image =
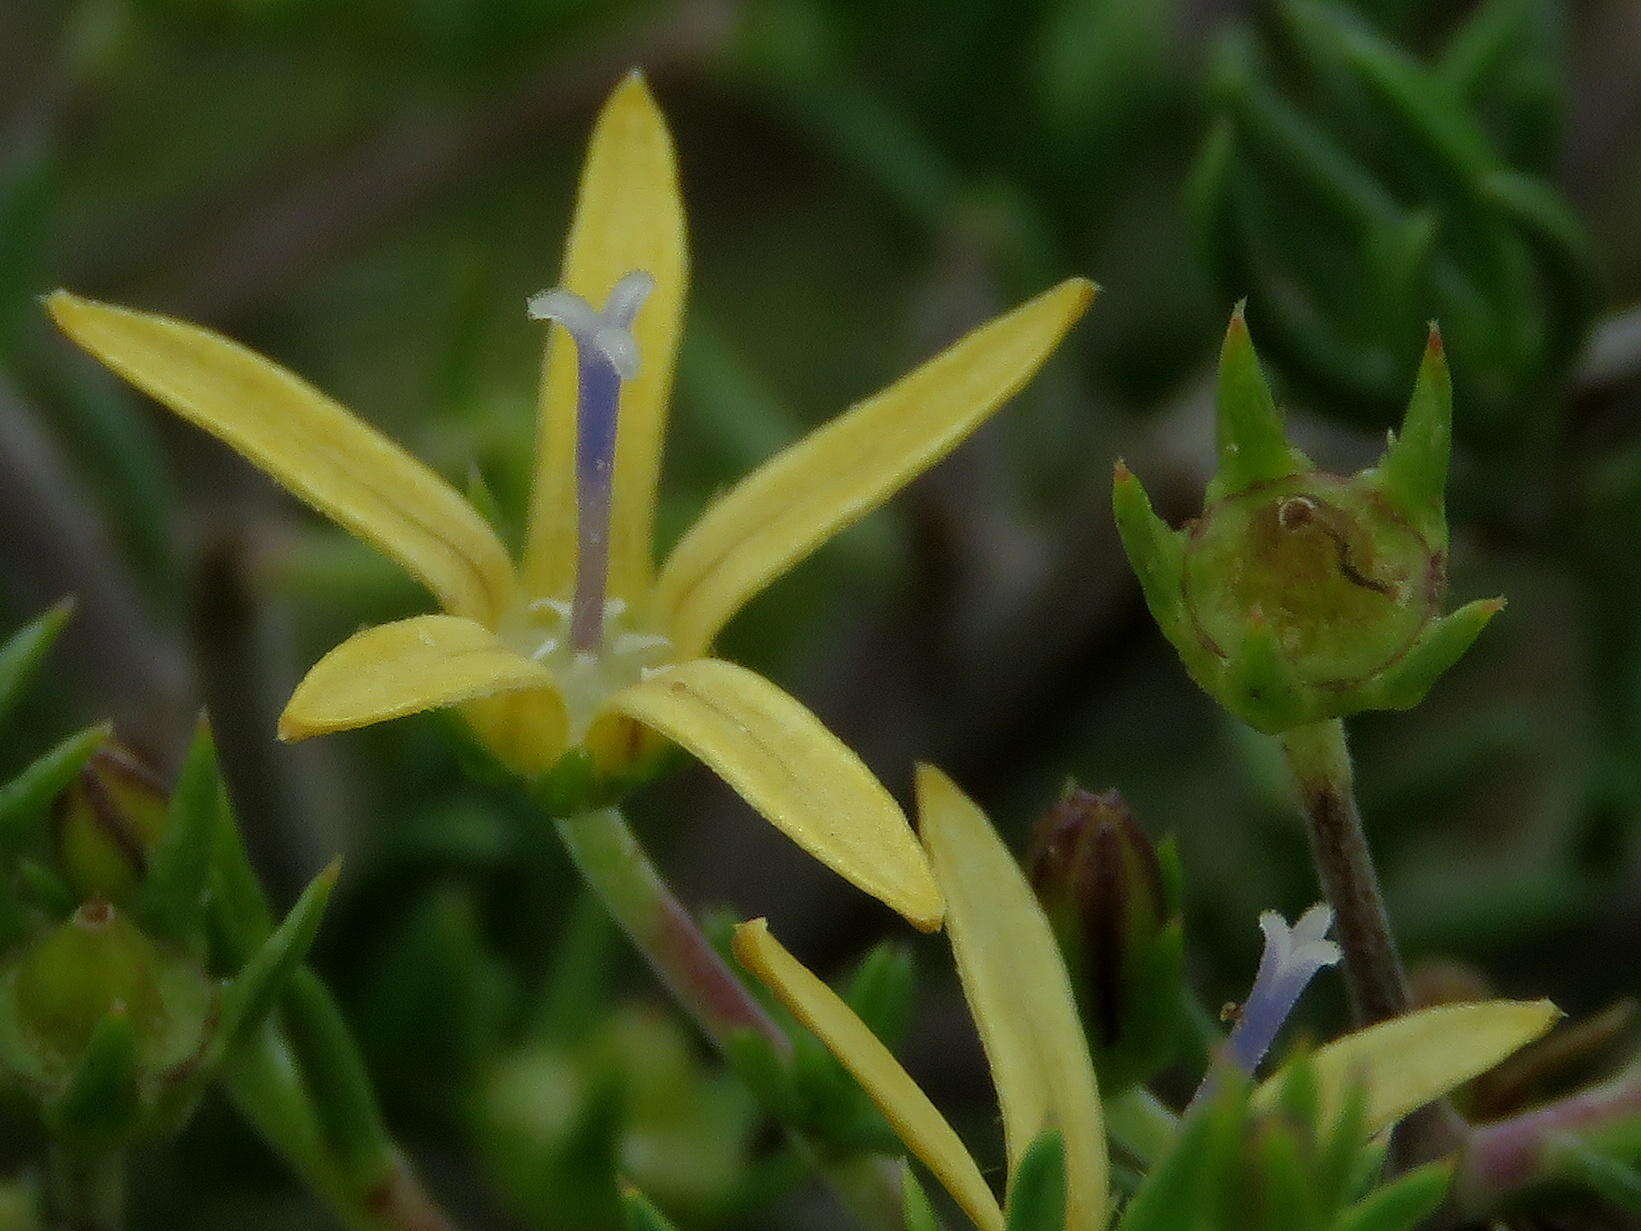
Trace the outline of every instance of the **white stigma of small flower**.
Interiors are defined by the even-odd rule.
[[[637,376],[640,357],[632,326],[641,307],[654,288],[654,278],[643,270],[626,273],[612,288],[601,312],[576,293],[560,287],[531,296],[526,307],[531,318],[556,322],[569,333],[577,349],[578,366],[576,423],[577,555],[575,591],[570,606],[570,643],[580,652],[597,653],[602,645],[607,599],[613,469],[622,383]]]

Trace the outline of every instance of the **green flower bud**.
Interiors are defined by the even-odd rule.
[[[1160,854],[1117,791],[1095,794],[1073,786],[1038,820],[1027,862],[1030,880],[1058,938],[1079,999],[1104,1088],[1111,1091],[1149,1079],[1172,1059],[1181,1001],[1183,967],[1178,868],[1171,845]]]
[[[82,905],[69,919],[41,935],[0,978],[0,1065],[38,1097],[52,1132],[71,1140],[108,1144],[138,1136],[167,1094],[190,1075],[207,1045],[218,1002],[216,985],[189,956],[160,946],[108,902],[99,899]]]
[[[82,899],[102,898],[120,905],[129,905],[146,872],[150,853],[164,830],[169,802],[163,782],[134,756],[116,744],[104,744],[54,805],[54,815],[59,868]]]
[[[33,946],[17,969],[13,989],[19,1021],[41,1055],[69,1061],[83,1054],[97,1025],[112,1012],[124,1015],[135,1025],[139,1037],[153,1033],[164,1014],[155,974],[161,958],[154,944],[107,902],[95,901],[81,906],[67,922],[50,932]]]
[[[1447,553],[1444,489],[1451,441],[1451,388],[1441,337],[1433,325],[1403,426],[1376,467],[1345,479],[1317,470],[1284,436],[1281,416],[1262,372],[1239,305],[1226,335],[1219,375],[1218,472],[1209,484],[1202,516],[1176,532],[1156,516],[1139,482],[1118,462],[1112,497],[1119,531],[1152,613],[1198,684],[1248,724],[1270,733],[1370,709],[1400,709],[1417,705],[1437,678],[1462,655],[1503,601],[1477,601],[1443,617]]]

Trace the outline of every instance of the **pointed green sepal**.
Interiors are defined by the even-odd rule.
[[[148,870],[138,894],[137,914],[153,932],[180,942],[191,940],[203,925],[213,859],[217,851],[223,790],[211,729],[202,718],[186,758],[168,810],[165,826],[151,853]]]
[[[1257,729],[1269,733],[1281,732],[1306,720],[1304,701],[1307,692],[1281,649],[1274,629],[1267,620],[1255,614],[1249,617],[1246,634],[1224,665],[1222,679],[1223,697],[1238,715]]]
[[[1195,678],[1211,668],[1212,658],[1190,630],[1182,585],[1185,551],[1184,534],[1171,528],[1155,511],[1139,479],[1119,459],[1114,468],[1112,492],[1113,510],[1123,548],[1140,583],[1147,606],[1162,632],[1177,649]]]
[[[1030,1145],[1009,1181],[1007,1200],[1006,1231],[1063,1231],[1066,1215],[1066,1174],[1063,1141],[1058,1131],[1050,1130],[1039,1135]]]
[[[223,992],[220,1026],[214,1050],[218,1059],[232,1049],[244,1034],[251,1029],[271,1007],[302,963],[317,933],[327,903],[340,871],[340,861],[335,861],[314,878],[287,916]]]
[[[0,720],[4,719],[13,708],[74,609],[74,600],[68,598],[61,601],[11,636],[0,648]]]
[[[1217,429],[1219,468],[1205,495],[1208,503],[1258,484],[1308,470],[1309,462],[1286,442],[1281,415],[1258,360],[1244,317],[1244,304],[1238,304],[1226,333],[1219,366]]]
[[[1432,624],[1399,662],[1385,673],[1379,684],[1378,706],[1387,709],[1407,709],[1419,704],[1438,678],[1462,657],[1490,621],[1506,605],[1502,598],[1473,601]]]
[[[64,791],[111,733],[108,724],[99,724],[64,740],[31,764],[0,789],[0,850],[16,851],[37,843],[44,834],[44,823],[52,801]]]
[[[1430,327],[1428,342],[1400,434],[1393,439],[1378,470],[1378,487],[1435,550],[1444,549],[1447,538],[1444,495],[1452,442],[1452,387],[1442,337],[1434,321]]]
[[[903,1161],[901,1177],[904,1231],[942,1231],[928,1195],[917,1178],[909,1161]]]
[[[62,1093],[47,1111],[47,1119],[54,1134],[81,1148],[104,1148],[120,1144],[134,1135],[140,1114],[138,1041],[135,1023],[122,1006],[105,1013],[92,1032],[84,1053]]]

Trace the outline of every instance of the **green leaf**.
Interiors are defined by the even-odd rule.
[[[66,739],[32,763],[0,789],[0,850],[16,852],[40,843],[44,836],[44,820],[51,804],[69,785],[110,733],[109,724],[99,724]]]
[[[1027,1149],[1010,1181],[1007,1197],[1006,1231],[1063,1231],[1066,1214],[1066,1173],[1063,1141],[1058,1131],[1049,1130],[1038,1136]]]
[[[1213,1151],[1214,1141],[1213,1109],[1212,1105],[1199,1108],[1185,1120],[1175,1145],[1153,1167],[1126,1208],[1118,1225],[1118,1231],[1178,1231],[1179,1227],[1191,1226],[1204,1204],[1207,1186],[1207,1164]]]
[[[1410,1231],[1438,1208],[1446,1195],[1451,1178],[1451,1165],[1445,1162],[1428,1164],[1409,1173],[1389,1186],[1379,1189],[1345,1212],[1334,1223],[1331,1231]]]
[[[1627,1213],[1641,1214],[1641,1169],[1632,1163],[1596,1149],[1571,1134],[1554,1143],[1555,1172],[1565,1177]]]
[[[218,767],[213,737],[208,724],[201,720],[185,760],[167,814],[165,826],[151,854],[148,870],[138,893],[137,913],[151,932],[185,943],[197,934],[205,918],[207,892],[222,819],[221,801],[226,791]]]
[[[626,1231],[677,1231],[674,1227],[644,1195],[635,1189],[628,1187],[622,1192],[622,1204],[626,1218]]]
[[[910,1162],[903,1160],[902,1176],[903,1219],[906,1231],[942,1231],[928,1196],[915,1174]]]
[[[0,721],[9,715],[74,609],[74,599],[63,600],[11,636],[0,648]]]
[[[78,1145],[96,1147],[116,1144],[129,1136],[139,1113],[137,1038],[134,1023],[122,1008],[105,1014],[93,1031],[83,1057],[62,1094],[48,1112],[52,1131]]]
[[[312,970],[296,969],[282,1002],[287,1035],[298,1060],[329,1151],[343,1175],[364,1189],[383,1178],[394,1166],[394,1148],[384,1126],[364,1060],[331,992]]]
[[[232,806],[223,787],[219,792],[217,802],[220,819],[217,829],[208,906],[213,943],[223,964],[230,969],[242,968],[272,933],[274,925],[272,912],[256,872],[250,863]]]
[[[903,945],[883,941],[869,952],[854,975],[843,998],[870,1030],[892,1050],[900,1045],[909,1026],[914,1005],[916,985],[915,967],[910,953]]]
[[[316,935],[340,868],[340,861],[333,862],[312,881],[288,915],[224,991],[216,1052],[224,1055],[262,1018],[304,959]]]

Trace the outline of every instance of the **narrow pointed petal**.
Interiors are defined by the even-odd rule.
[[[933,1173],[967,1215],[983,1231],[1003,1231],[1004,1217],[981,1172],[953,1129],[883,1043],[826,984],[795,959],[770,933],[766,919],[758,919],[738,926],[733,945],[738,960],[760,980],[805,1027],[818,1037],[864,1088],[910,1151]]]
[[[1068,1231],[1102,1231],[1107,1217],[1107,1156],[1096,1077],[1067,976],[1050,926],[1015,859],[979,808],[936,768],[920,766],[917,781],[920,826],[939,884],[947,899],[947,925],[961,982],[986,1052],[1000,1100],[1011,1174],[1042,1131],[1059,1130],[1065,1150]]]
[[[866,515],[943,457],[1024,386],[1090,304],[1096,288],[1082,279],[1069,280],[976,330],[893,385],[856,406],[773,458],[716,501],[687,533],[667,561],[658,583],[656,616],[684,657],[705,652],[718,630],[753,596],[834,534]]]
[[[493,530],[454,488],[421,463],[299,377],[227,338],[186,322],[89,301],[59,290],[46,303],[63,332],[109,367],[189,421],[218,437],[307,503],[388,555],[428,587],[447,611],[481,620],[492,620],[511,598],[513,569]]]
[[[1441,334],[1432,323],[1427,346],[1400,433],[1391,444],[1379,469],[1381,489],[1436,549],[1445,546],[1447,537],[1444,510],[1444,497],[1452,439],[1452,385]]]
[[[279,723],[280,738],[293,741],[320,734],[356,728],[428,710],[531,689],[547,710],[558,713],[562,741],[563,716],[549,669],[509,648],[481,625],[459,617],[435,615],[416,617],[364,630],[330,651],[309,671],[289,701]]]
[[[698,659],[652,673],[644,681],[615,695],[606,705],[678,743],[721,775],[750,805],[811,854],[858,887],[885,902],[922,930],[938,929],[943,915],[942,899],[926,859],[901,810],[864,764],[799,703],[752,671],[719,660]]]
[[[1547,999],[1529,1002],[1500,1000],[1420,1010],[1353,1033],[1319,1049],[1310,1059],[1317,1083],[1322,1124],[1331,1124],[1344,1106],[1353,1084],[1364,1086],[1366,1095],[1364,1134],[1375,1134],[1418,1108],[1445,1095],[1547,1032],[1563,1014]],[[1283,1078],[1280,1073],[1260,1085],[1253,1096],[1256,1108],[1266,1111],[1277,1103]]]
[[[597,119],[585,161],[559,287],[601,306],[622,276],[639,269],[653,276],[654,287],[632,327],[638,353],[638,374],[623,384],[616,432],[610,536],[609,594],[635,604],[650,579],[652,525],[665,426],[688,278],[684,214],[673,145],[664,119],[641,75],[632,73],[616,88]],[[562,330],[554,326],[544,362],[535,483],[522,573],[533,595],[567,596],[573,583],[576,552],[576,414],[578,370],[576,350]]]
[[[1233,315],[1222,348],[1219,371],[1217,428],[1219,468],[1207,491],[1208,503],[1258,483],[1300,472],[1307,464],[1301,455],[1287,444],[1281,415],[1261,367],[1239,303]]]
[[[1429,626],[1401,660],[1388,670],[1381,679],[1379,704],[1385,709],[1407,709],[1419,704],[1437,680],[1465,654],[1488,623],[1505,605],[1503,598],[1472,601]]]

